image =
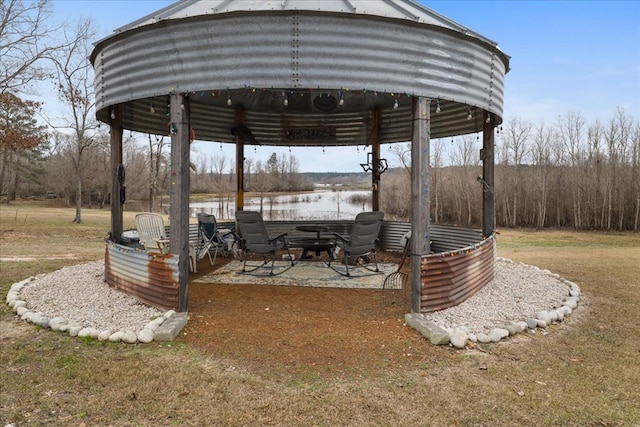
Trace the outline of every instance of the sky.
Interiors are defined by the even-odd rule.
[[[422,4],[497,43],[501,50],[511,57],[510,63],[511,71],[506,75],[505,90],[504,121],[515,118],[553,125],[559,117],[571,113],[580,113],[589,125],[600,119],[604,124],[615,115],[619,106],[636,122],[640,120],[640,1],[594,0],[481,1],[473,0],[419,0]],[[52,0],[54,19],[72,22],[81,17],[92,19],[97,30],[97,40],[109,36],[113,30],[173,3],[166,0]],[[367,162],[362,147],[319,148],[294,148],[291,153],[299,160],[300,172],[354,172],[362,170],[358,164]],[[273,152],[288,154],[289,148],[257,147],[254,153],[247,151],[246,156],[255,160],[265,160]],[[192,145],[196,151],[208,155],[221,153],[221,144],[197,142]],[[222,144],[222,151],[228,159],[235,159],[235,153],[231,144]]]

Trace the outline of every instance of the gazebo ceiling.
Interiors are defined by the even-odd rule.
[[[123,124],[126,129],[161,134],[168,133],[167,116],[169,93],[181,93],[189,98],[191,123],[198,140],[234,142],[231,130],[238,124],[237,109],[240,105],[258,145],[366,145],[371,134],[372,110],[378,110],[380,119],[380,142],[387,143],[412,140],[412,97],[431,99],[431,137],[435,138],[482,131],[484,111],[494,115],[498,124],[502,117],[505,75],[509,68],[509,58],[491,41],[413,1],[407,0],[325,0],[316,2],[305,0],[274,1],[254,0],[186,0],[174,4],[117,30],[114,35],[98,42],[91,56],[96,73],[97,119],[108,123],[114,105],[123,104]]]

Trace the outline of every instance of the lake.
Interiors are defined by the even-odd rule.
[[[358,213],[371,210],[371,191],[361,191],[314,190],[316,191],[310,192],[263,197],[263,216],[265,220],[353,220]],[[235,199],[231,198],[227,203],[227,198],[212,198],[211,202],[190,202],[190,215],[195,217],[198,212],[213,214],[219,219],[225,219],[234,218],[235,208]],[[245,210],[260,211],[260,197],[245,197]]]

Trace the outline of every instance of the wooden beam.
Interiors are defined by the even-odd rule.
[[[411,217],[411,228],[412,232],[411,243],[411,307],[413,313],[421,313],[421,290],[422,286],[421,267],[422,256],[428,254],[430,250],[430,235],[429,231],[430,213],[430,168],[429,164],[430,150],[430,114],[429,101],[422,97],[412,97],[413,125],[411,151],[411,190],[412,194]]]
[[[236,135],[236,210],[241,212],[244,208],[244,140],[241,135]],[[246,117],[244,109],[242,106],[238,106],[235,111],[236,115],[236,121],[238,125],[245,125],[246,121]]]
[[[171,165],[170,186],[170,205],[169,209],[170,227],[170,252],[179,256],[179,283],[178,308],[180,312],[186,312],[188,308],[188,283],[189,261],[189,184],[190,151],[189,147],[190,139],[190,115],[189,98],[181,93],[171,93],[170,98]]]
[[[373,161],[372,170],[372,211],[380,211],[380,113],[379,109],[374,109],[372,112],[372,122],[371,137],[370,139],[372,147],[372,163]]]
[[[121,194],[124,190],[124,181],[125,175],[123,161],[123,131],[122,116],[124,109],[122,104],[118,104],[113,107],[113,113],[109,123],[110,127],[110,142],[111,158],[110,156],[112,178],[111,187],[111,239],[115,242],[121,242],[123,227],[123,205],[121,202]]]
[[[484,238],[488,237],[494,233],[495,229],[495,201],[494,190],[495,186],[494,171],[495,164],[494,153],[495,139],[494,141],[495,115],[485,111],[483,117],[484,121],[483,128],[483,147],[481,156],[483,165],[482,189],[483,189],[482,197],[483,203],[483,223],[482,228]]]

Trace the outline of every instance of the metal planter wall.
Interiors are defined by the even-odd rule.
[[[493,279],[495,270],[495,260],[496,252],[494,235],[473,245],[452,251],[429,255],[422,258],[421,263],[421,312],[431,312],[441,310],[457,305],[469,298]]]
[[[162,255],[151,255],[144,251],[138,250],[112,242],[107,242],[105,256],[105,280],[109,286],[122,291],[135,297],[145,304],[161,309],[178,309],[178,257],[172,254]]]

